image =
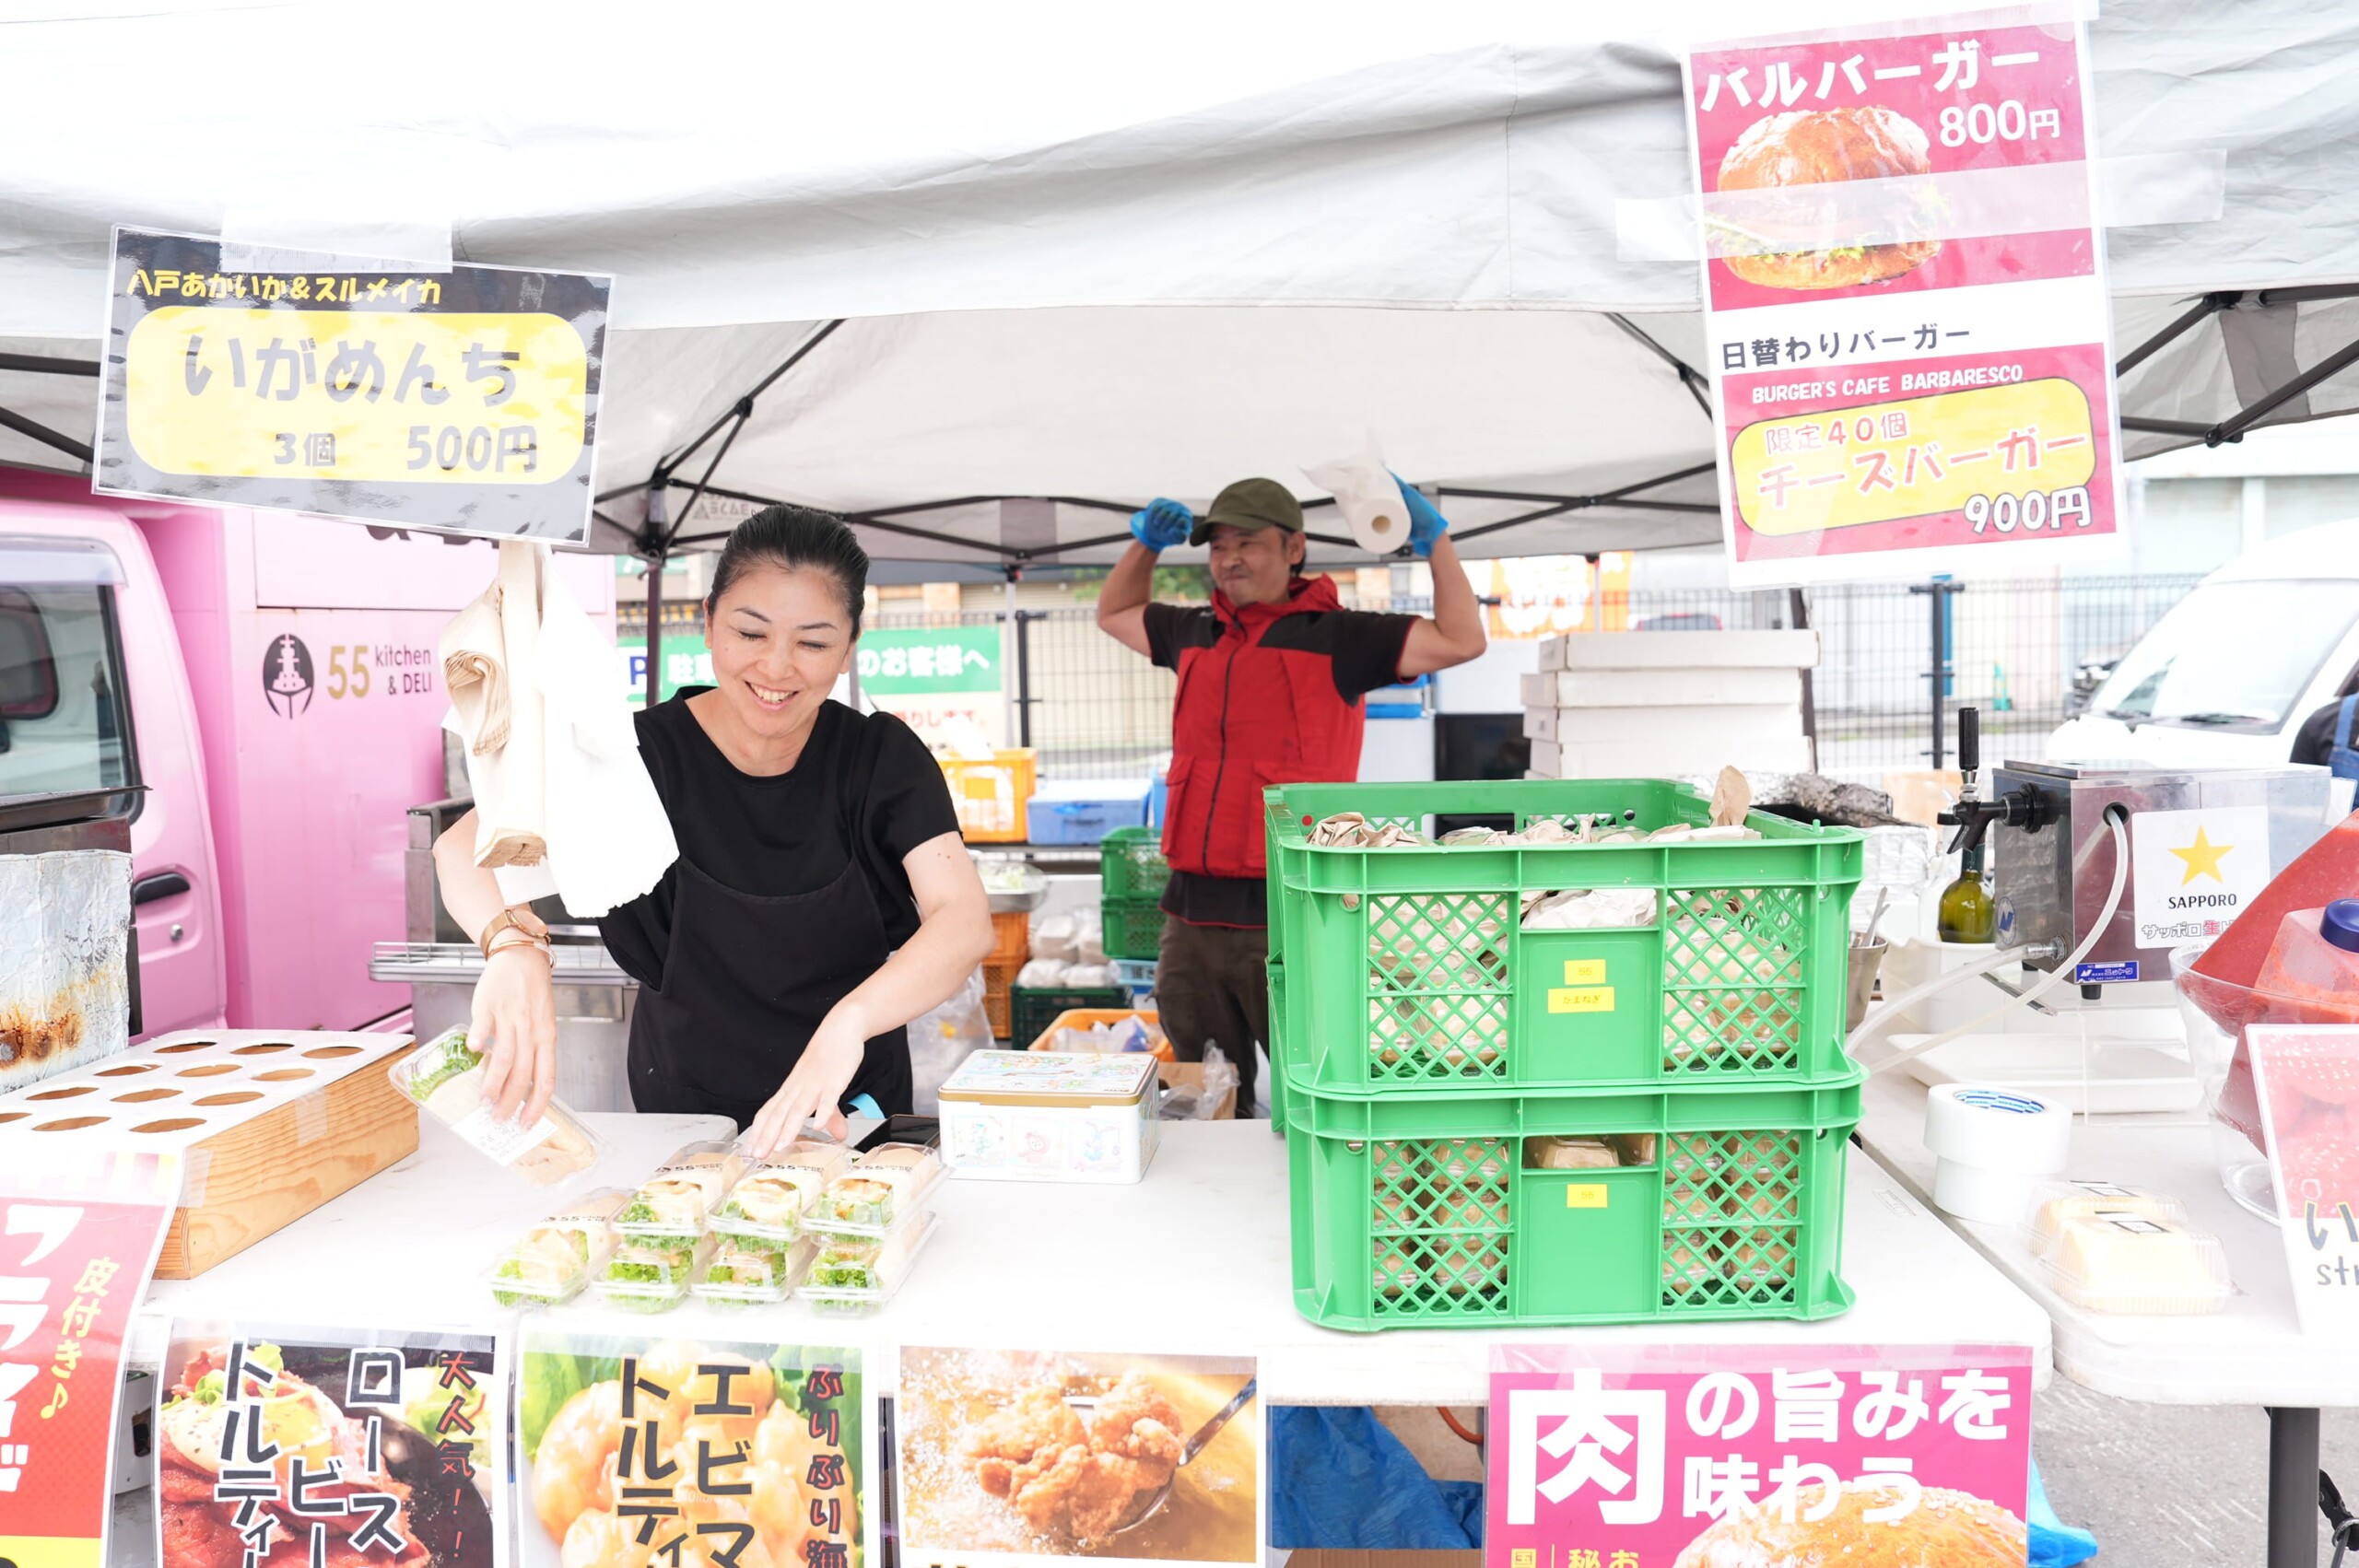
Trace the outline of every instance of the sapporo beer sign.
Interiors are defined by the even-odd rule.
[[[94,489],[105,492],[334,515],[387,526],[581,544],[588,536],[598,399],[611,281],[601,276],[475,266],[351,271],[347,263],[299,270],[247,271],[226,267],[217,240],[116,228]]]

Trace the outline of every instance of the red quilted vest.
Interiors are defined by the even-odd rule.
[[[1333,579],[1324,575],[1293,581],[1287,601],[1238,608],[1216,589],[1212,602],[1221,630],[1215,644],[1180,650],[1163,849],[1175,871],[1225,877],[1259,878],[1266,867],[1262,790],[1273,783],[1352,780],[1356,778],[1365,720],[1364,703],[1344,701],[1336,687],[1332,658],[1321,652],[1262,646],[1269,626],[1287,615],[1342,609]]]

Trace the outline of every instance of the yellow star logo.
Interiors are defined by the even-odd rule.
[[[2224,878],[2220,870],[2220,861],[2236,848],[2235,845],[2212,845],[2200,825],[2195,839],[2189,847],[2170,849],[2170,853],[2181,859],[2188,868],[2181,885],[2191,883],[2199,875],[2206,875],[2224,884]]]

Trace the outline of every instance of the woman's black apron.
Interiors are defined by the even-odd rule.
[[[634,1106],[642,1113],[722,1114],[745,1128],[782,1083],[830,1008],[880,968],[893,949],[847,824],[845,868],[829,884],[809,893],[768,898],[725,887],[683,857],[675,862],[672,919],[660,988],[641,989],[631,1024],[628,1061]],[[906,1027],[872,1038],[843,1100],[866,1093],[890,1116],[912,1110],[912,1082]]]

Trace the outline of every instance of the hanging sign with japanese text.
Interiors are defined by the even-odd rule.
[[[869,1465],[861,1361],[858,1351],[647,1336],[615,1337],[534,1327],[524,1330],[518,1373],[516,1453],[519,1480],[532,1504],[519,1529],[522,1568],[596,1563],[619,1568],[669,1568],[698,1564],[779,1568],[861,1568]]]
[[[2084,30],[2069,6],[1975,12],[1702,45],[1684,60],[1703,232],[1703,292],[1731,585],[1743,588],[1954,569],[1963,561],[2103,554],[2116,547],[2122,513],[2103,245],[2094,183],[2093,118]]]
[[[111,1517],[117,1415],[123,1385],[123,1353],[128,1322],[144,1292],[178,1200],[182,1167],[177,1156],[111,1154],[66,1159],[46,1153],[37,1161],[19,1146],[0,1176],[0,1556],[22,1568],[101,1568],[109,1560],[106,1538]]]
[[[873,696],[938,695],[996,692],[1002,689],[1001,628],[997,624],[907,628],[873,627],[863,631],[856,646],[856,669],[862,690]]]
[[[228,266],[218,240],[117,228],[93,484],[98,492],[328,514],[387,526],[581,544],[588,538],[599,394],[611,284],[603,276],[464,265],[352,271],[341,257],[297,269],[298,255],[273,252],[268,272]]]
[[[508,1562],[509,1507],[505,1464],[507,1360],[495,1335],[480,1331],[382,1330],[184,1319],[171,1325],[154,1424],[158,1568],[214,1568],[238,1561],[255,1568],[499,1568]]]
[[[1484,1545],[1487,1568],[1673,1568],[1674,1562],[1832,1562],[1856,1550],[1861,1561],[1978,1565],[2025,1561],[2032,1370],[2026,1346],[1880,1347],[1831,1345],[1668,1347],[1625,1345],[1500,1347],[1493,1355]],[[1894,1534],[1888,1553],[1862,1544],[1885,1529]]]

